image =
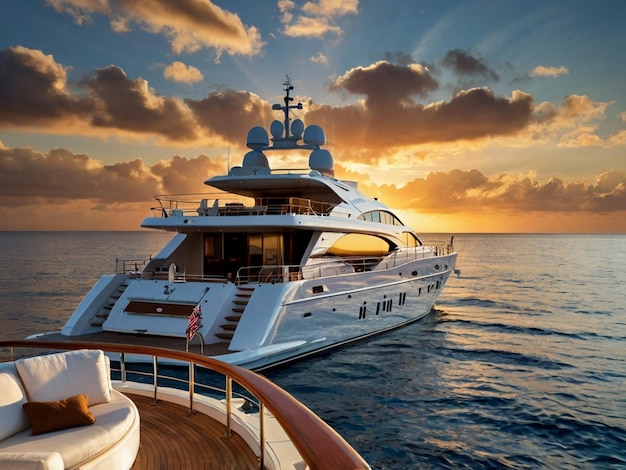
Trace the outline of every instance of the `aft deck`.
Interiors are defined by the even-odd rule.
[[[140,414],[140,430],[141,440],[138,454],[132,469],[136,470],[171,469],[197,469],[214,468],[259,470],[259,459],[246,444],[242,437],[234,433],[229,438],[225,437],[226,427],[219,422],[201,413],[190,414],[187,407],[164,401],[153,402],[152,398],[131,394],[126,394],[138,407]]]
[[[70,343],[80,342],[97,343],[104,343],[112,345],[131,344],[139,346],[143,346],[165,348],[177,351],[186,351],[186,342],[185,338],[169,337],[145,334],[118,333],[114,332],[101,331],[100,332],[83,335],[71,336],[65,336],[60,333],[54,333],[46,334],[36,338],[38,341],[60,341]],[[222,342],[206,344],[202,346],[199,341],[195,340],[188,345],[188,352],[208,356],[216,356],[234,352],[229,350],[227,342]]]

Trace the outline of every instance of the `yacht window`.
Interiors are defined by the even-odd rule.
[[[421,246],[421,242],[420,241],[413,233],[409,232],[403,232],[402,235],[402,239],[406,246],[409,247],[416,247]]]
[[[393,225],[403,226],[404,225],[399,219],[389,212],[376,210],[363,213],[359,215],[358,219],[380,223],[386,224]]]
[[[387,254],[393,249],[389,242],[380,237],[364,234],[351,233],[345,235],[336,241],[328,250],[326,254],[340,256],[382,256]]]

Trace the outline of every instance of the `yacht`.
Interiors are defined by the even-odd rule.
[[[284,118],[271,123],[269,135],[264,127],[253,127],[247,134],[248,150],[239,166],[230,167],[225,175],[213,176],[204,182],[213,189],[207,194],[157,196],[151,215],[140,225],[145,228],[173,232],[173,237],[159,253],[149,259],[118,260],[116,273],[101,277],[72,314],[60,333],[48,339],[129,343],[192,350],[225,362],[258,371],[406,325],[428,315],[454,268],[457,256],[452,241],[438,246],[425,246],[414,232],[384,203],[359,191],[357,183],[335,178],[333,157],[327,149],[325,132],[321,126],[290,118],[290,111],[304,107],[289,94],[294,90],[288,77],[284,84],[284,103],[272,105]],[[271,163],[277,154],[301,154],[307,168],[275,168]]]

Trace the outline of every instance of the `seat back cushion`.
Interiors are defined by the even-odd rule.
[[[104,355],[101,350],[77,350],[60,353],[21,359],[14,363],[21,379],[29,401],[46,402],[56,401],[80,394],[86,394],[89,406],[110,401],[111,397],[108,374]]]
[[[27,418],[22,408],[23,403],[27,402],[27,398],[13,363],[9,362],[0,364],[0,441],[29,427]]]

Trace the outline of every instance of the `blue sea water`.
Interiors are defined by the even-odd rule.
[[[626,468],[626,235],[471,235],[455,236],[460,276],[451,278],[431,315],[407,327],[278,369],[264,372],[267,376],[311,408],[348,440],[376,469],[445,468],[572,468]],[[0,276],[0,338],[8,339],[60,328],[83,296],[100,275],[114,271],[116,258],[146,257],[157,252],[171,235],[151,232],[0,232],[4,263]],[[426,235],[424,241],[446,241],[449,236]]]

